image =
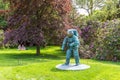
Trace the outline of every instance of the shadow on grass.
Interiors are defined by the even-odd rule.
[[[0,54],[0,66],[20,66],[29,64],[34,63],[47,62],[53,60],[59,60],[64,58],[58,55],[48,54],[43,54],[36,56],[38,55],[32,54],[26,53],[28,54],[24,53],[20,53],[22,54]]]

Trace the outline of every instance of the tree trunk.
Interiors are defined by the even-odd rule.
[[[37,45],[36,48],[36,55],[40,55],[40,46]]]

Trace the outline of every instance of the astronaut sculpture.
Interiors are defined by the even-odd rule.
[[[62,50],[64,50],[67,46],[66,57],[66,61],[64,65],[69,65],[70,61],[70,58],[72,54],[73,53],[75,60],[76,66],[78,66],[80,64],[79,59],[79,54],[78,49],[80,45],[80,43],[78,37],[78,33],[76,29],[68,29],[67,34],[68,35],[64,38],[62,46]]]

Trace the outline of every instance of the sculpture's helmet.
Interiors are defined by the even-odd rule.
[[[77,30],[75,29],[68,29],[67,33],[70,34],[74,35],[78,37],[79,35]]]

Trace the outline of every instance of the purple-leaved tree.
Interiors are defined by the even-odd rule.
[[[46,38],[50,38],[53,36],[51,35],[56,35],[61,32],[62,34],[63,29],[66,29],[70,27],[68,15],[71,9],[71,0],[3,0],[10,3],[10,15],[8,19],[7,31],[6,29],[5,34],[5,38],[4,43],[13,42],[11,43],[15,43],[22,42],[20,43],[26,42],[30,42],[28,43],[36,45],[36,54],[39,55],[40,53],[40,46],[43,46],[45,43]]]

